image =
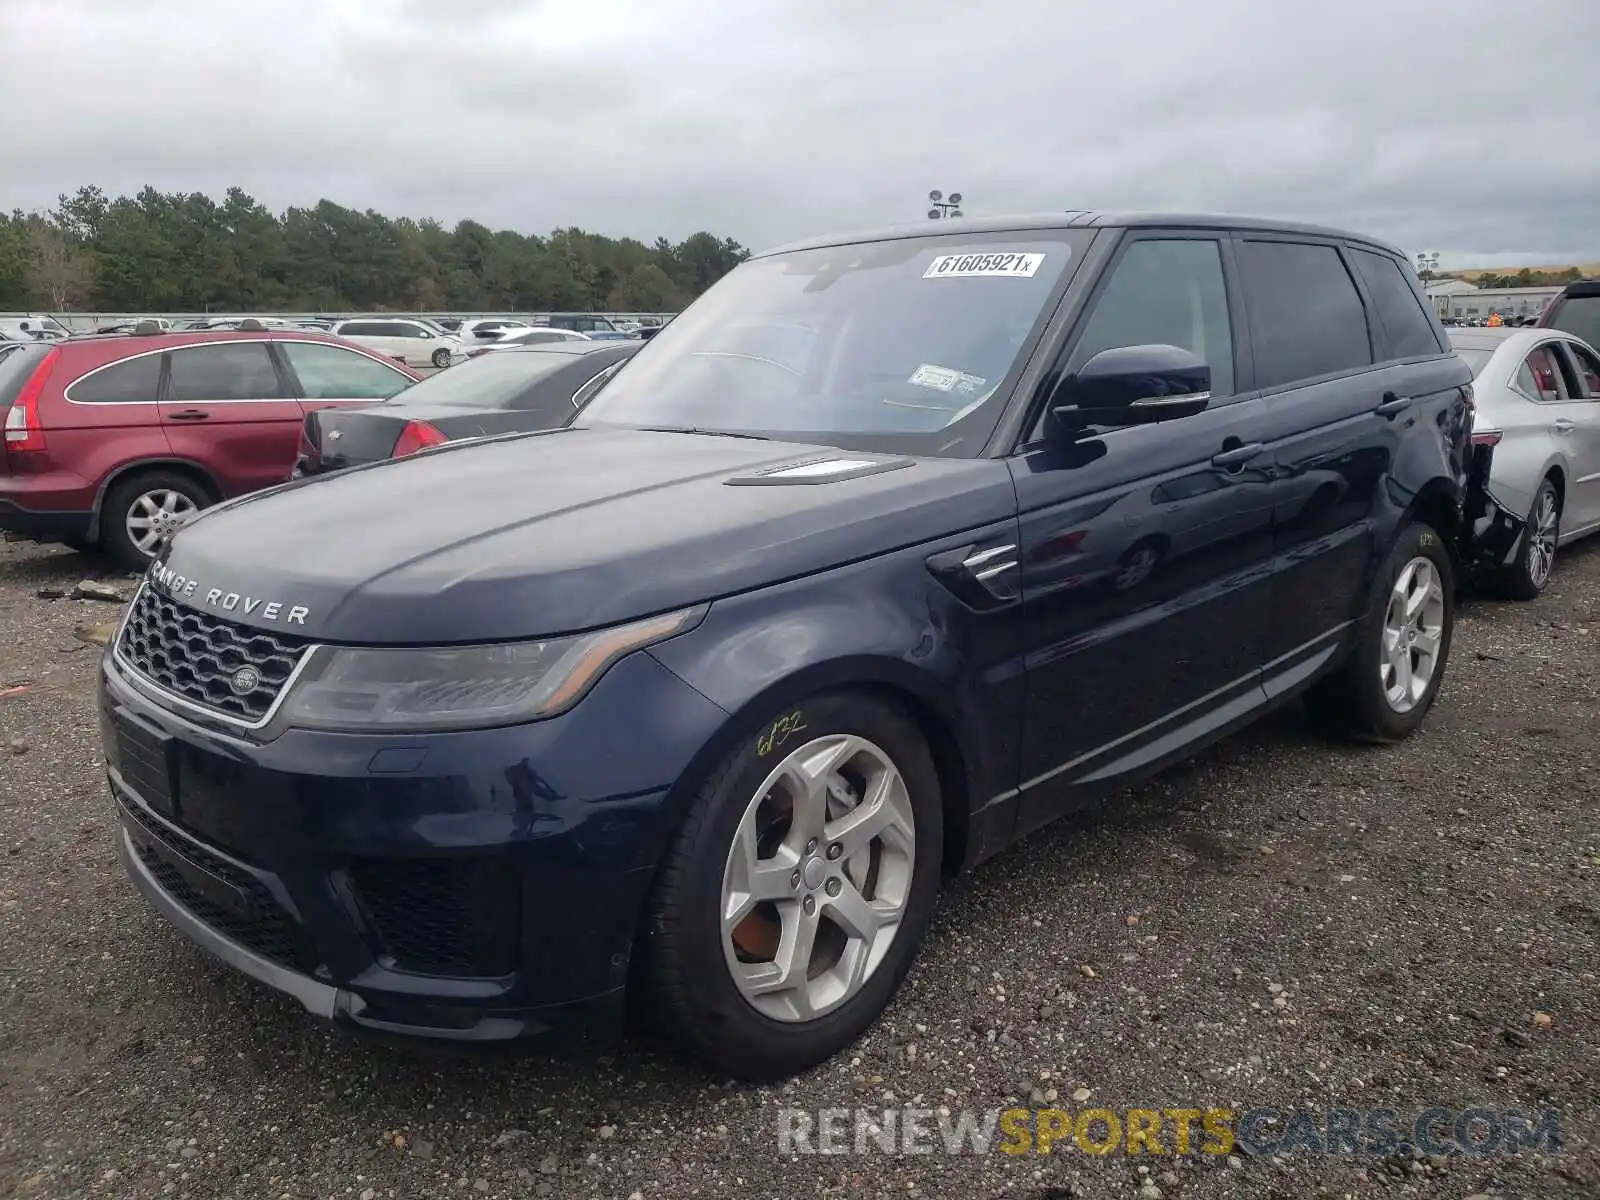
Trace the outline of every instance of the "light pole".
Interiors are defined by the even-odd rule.
[[[929,219],[958,218],[964,216],[959,206],[963,199],[960,193],[952,192],[947,201],[942,191],[934,189],[927,195],[931,206],[928,212]]]

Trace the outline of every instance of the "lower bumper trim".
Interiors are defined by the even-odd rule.
[[[239,972],[299,1002],[312,1015],[380,1035],[474,1044],[546,1039],[554,1046],[579,1049],[613,1043],[625,1028],[626,988],[619,987],[593,997],[521,1011],[490,1013],[471,1007],[397,997],[370,1000],[352,990],[319,981],[269,960],[213,928],[182,905],[164,889],[138,854],[128,831],[119,825],[116,832],[117,851],[131,880],[152,907],[190,941]]]

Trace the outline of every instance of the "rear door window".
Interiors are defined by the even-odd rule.
[[[153,403],[157,399],[162,355],[158,353],[149,353],[94,370],[70,385],[65,394],[69,400],[78,403]]]
[[[1412,358],[1439,354],[1441,350],[1432,322],[1402,268],[1391,257],[1356,249],[1353,255],[1387,337],[1389,359]]]
[[[1538,348],[1528,355],[1516,377],[1517,383],[1530,397],[1547,402],[1564,401],[1568,397],[1559,362],[1552,345],[1546,345]]]
[[[167,399],[174,403],[192,403],[237,400],[267,400],[288,398],[264,342],[240,342],[204,345],[177,349],[170,354],[170,375]]]
[[[1269,388],[1352,371],[1371,365],[1373,358],[1364,305],[1338,250],[1328,245],[1292,242],[1243,240],[1238,246],[1253,339],[1257,387]]]

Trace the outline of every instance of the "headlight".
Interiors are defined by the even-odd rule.
[[[437,648],[376,648],[318,647],[284,702],[283,720],[293,726],[342,731],[445,730],[510,725],[553,716],[573,706],[614,662],[633,651],[695,627],[707,609],[701,606],[587,634],[532,642]]]

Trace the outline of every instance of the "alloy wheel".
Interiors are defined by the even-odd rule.
[[[911,891],[916,851],[914,813],[904,777],[886,752],[866,739],[851,735],[830,735],[809,741],[786,756],[768,775],[743,812],[726,861],[721,897],[720,933],[726,964],[743,998],[762,1015],[787,1023],[811,1021],[854,997],[885,958],[899,930]]]
[[[136,549],[147,556],[154,556],[181,527],[199,511],[195,502],[185,494],[171,489],[156,489],[140,495],[133,500],[125,518],[125,526],[130,540]]]
[[[1535,588],[1542,589],[1548,581],[1552,571],[1559,537],[1559,509],[1553,489],[1546,483],[1541,487],[1528,527],[1527,570],[1529,580]]]
[[[1387,703],[1397,713],[1408,713],[1424,699],[1436,673],[1440,658],[1446,609],[1444,592],[1438,569],[1429,558],[1419,556],[1410,560],[1398,574],[1386,609],[1381,645],[1380,680]]]

